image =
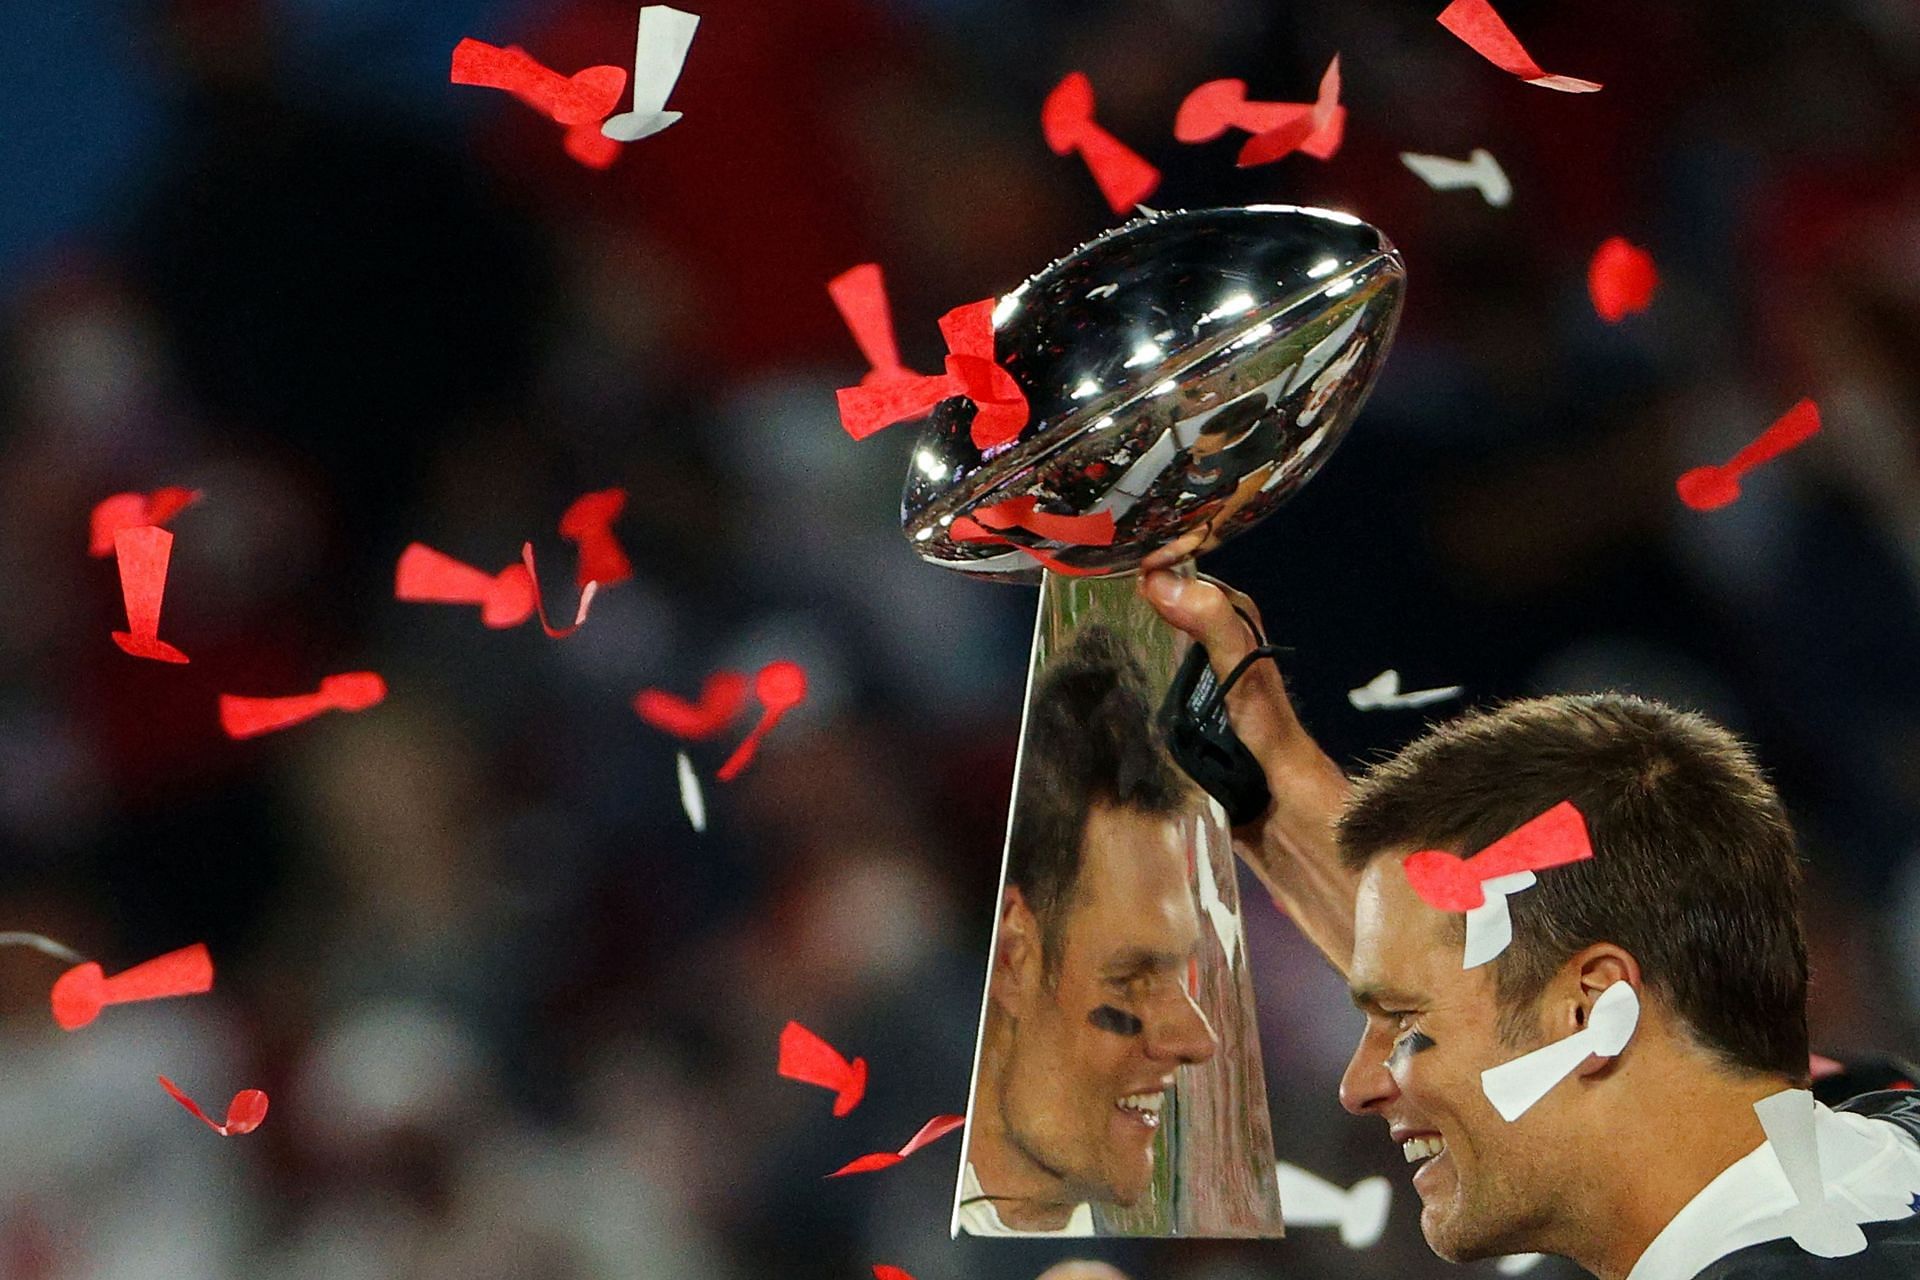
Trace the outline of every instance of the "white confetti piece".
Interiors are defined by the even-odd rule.
[[[1351,704],[1356,710],[1415,709],[1457,697],[1464,691],[1464,686],[1451,686],[1401,693],[1400,688],[1400,676],[1396,669],[1387,669],[1361,687],[1349,690],[1348,695]]]
[[[622,142],[633,142],[662,131],[679,120],[682,112],[665,110],[665,104],[677,82],[700,19],[696,15],[662,5],[651,5],[640,8],[633,79],[633,109],[610,117],[600,126],[603,136]]]
[[[681,802],[690,824],[696,832],[705,833],[707,817],[703,792],[690,760],[683,751],[676,754],[676,764]]]
[[[1477,189],[1490,206],[1505,208],[1510,201],[1512,193],[1511,183],[1496,159],[1487,150],[1476,148],[1465,161],[1439,156],[1416,153],[1400,153],[1403,163],[1434,190],[1447,190],[1469,188]]]
[[[1386,1178],[1378,1176],[1367,1177],[1346,1190],[1306,1170],[1281,1161],[1275,1167],[1284,1218],[1288,1226],[1317,1227],[1338,1227],[1342,1242],[1352,1249],[1366,1249],[1377,1243],[1384,1230],[1391,1203],[1391,1186]]]
[[[1503,1118],[1510,1122],[1516,1120],[1591,1056],[1615,1057],[1625,1048],[1638,1024],[1640,1009],[1637,993],[1629,982],[1619,981],[1608,987],[1593,1004],[1587,1026],[1565,1038],[1481,1073],[1483,1092]]]

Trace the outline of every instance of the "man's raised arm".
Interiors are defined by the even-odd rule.
[[[1345,975],[1351,960],[1356,877],[1343,866],[1334,836],[1334,824],[1345,803],[1351,785],[1337,764],[1321,750],[1298,721],[1276,663],[1262,660],[1251,666],[1229,692],[1226,702],[1232,728],[1263,766],[1273,800],[1263,817],[1234,831],[1234,846],[1305,935]],[[1236,606],[1259,624],[1259,614],[1248,597],[1212,581],[1157,568],[1141,577],[1142,594],[1169,623],[1203,645],[1216,677],[1223,679],[1258,643],[1249,625],[1235,611]]]

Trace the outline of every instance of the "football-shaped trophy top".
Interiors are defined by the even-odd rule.
[[[902,498],[902,526],[914,550],[933,564],[1006,581],[1035,581],[1041,566],[1018,547],[1032,547],[1075,572],[1106,576],[1134,571],[1145,556],[1181,538],[1206,551],[1265,517],[1311,477],[1345,433],[1369,392],[1395,329],[1402,302],[1405,264],[1385,236],[1366,222],[1336,211],[1289,206],[1257,206],[1146,215],[1092,240],[1000,299],[994,310],[995,357],[1028,399],[1030,418],[1015,440],[983,452],[971,442],[972,401],[957,397],[938,404],[918,437]],[[1103,546],[1063,542],[997,520],[994,539],[952,537],[954,520],[1027,497],[1042,515],[1112,517],[1112,540]]]

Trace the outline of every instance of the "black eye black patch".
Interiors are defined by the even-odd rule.
[[[1414,1055],[1434,1047],[1436,1042],[1430,1037],[1420,1031],[1411,1031],[1395,1043],[1385,1064],[1389,1070],[1396,1070]]]
[[[1089,1012],[1088,1022],[1097,1029],[1121,1036],[1131,1037],[1140,1035],[1144,1029],[1144,1022],[1136,1016],[1110,1005],[1102,1004]]]

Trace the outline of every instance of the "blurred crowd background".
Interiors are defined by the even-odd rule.
[[[204,938],[220,967],[214,996],[117,1010],[75,1035],[47,1017],[54,960],[0,949],[0,1275],[9,1279],[854,1280],[885,1261],[927,1280],[1027,1280],[1062,1256],[1108,1257],[1138,1280],[1434,1276],[1399,1151],[1333,1097],[1359,1024],[1336,978],[1249,885],[1247,919],[1279,1156],[1344,1184],[1379,1171],[1397,1183],[1388,1238],[1366,1254],[1310,1229],[1275,1244],[947,1242],[956,1139],[876,1176],[820,1176],[965,1104],[1034,596],[919,565],[896,528],[910,427],[855,445],[838,427],[832,392],[862,371],[822,285],[857,261],[884,263],[907,363],[938,367],[937,315],[1017,281],[1114,222],[1081,163],[1044,148],[1038,106],[1066,70],[1090,74],[1102,123],[1165,169],[1159,208],[1277,200],[1338,206],[1379,224],[1406,252],[1411,300],[1381,384],[1337,457],[1293,504],[1207,565],[1260,600],[1311,730],[1356,769],[1453,710],[1358,714],[1344,693],[1392,665],[1412,688],[1462,682],[1476,704],[1537,691],[1625,688],[1705,709],[1752,740],[1789,801],[1809,859],[1817,1048],[1920,1049],[1920,113],[1920,10],[1896,0],[1504,0],[1502,12],[1545,67],[1606,84],[1578,97],[1520,85],[1435,25],[1436,0],[706,0],[670,128],[596,174],[565,158],[557,128],[502,94],[448,85],[448,52],[462,36],[522,45],[551,66],[630,65],[636,0],[69,0],[8,5],[0,110],[0,928],[47,932],[116,968]],[[411,539],[497,570],[531,537],[565,599],[573,552],[552,530],[572,497],[618,484],[633,495],[619,532],[639,567],[571,641],[481,629],[473,610],[395,604],[391,571]],[[807,664],[814,693],[737,784],[709,781],[732,740],[696,749],[714,821],[696,836],[676,800],[672,743],[635,719],[631,696],[782,656]],[[163,635],[193,655],[186,668],[129,660],[107,640],[122,609],[112,563],[85,557],[86,512],[107,493],[173,483],[207,492],[179,520]],[[1307,100],[1337,50],[1351,117],[1342,153],[1238,172],[1233,143],[1174,144],[1174,108],[1200,80],[1244,76],[1255,98]],[[294,692],[360,667],[388,676],[385,705],[244,744],[220,736],[214,694]],[[1821,403],[1827,430],[1710,516],[1677,503],[1674,476],[1732,453],[1802,395]],[[774,1076],[776,1038],[795,1017],[873,1067],[868,1102],[836,1122],[824,1093]],[[1664,277],[1654,309],[1613,329],[1586,302],[1586,259],[1612,233],[1650,248]],[[1423,187],[1397,153],[1467,154],[1494,152],[1516,188],[1510,209]],[[218,1111],[235,1089],[265,1087],[274,1109],[256,1135],[222,1141],[165,1099],[160,1072]]]

